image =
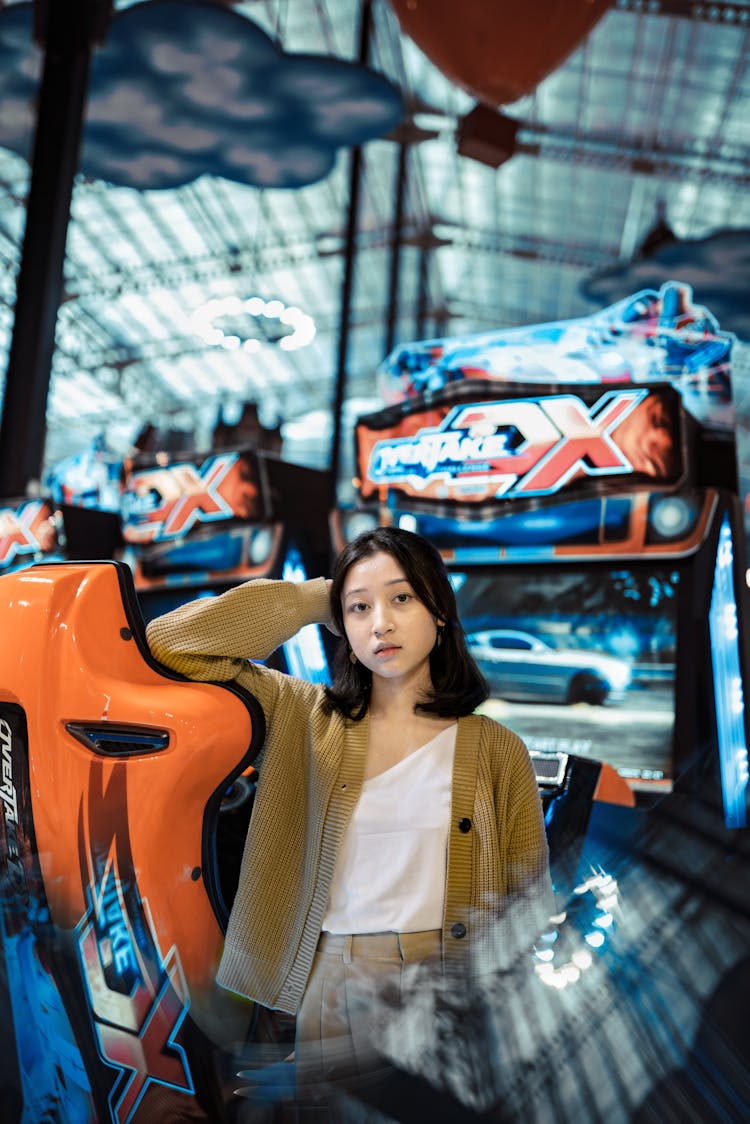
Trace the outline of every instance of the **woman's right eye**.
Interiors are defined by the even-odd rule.
[[[364,611],[367,607],[366,603],[362,602],[355,602],[350,604],[348,608],[350,612],[360,612]]]

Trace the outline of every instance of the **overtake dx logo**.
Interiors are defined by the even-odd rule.
[[[491,484],[495,497],[547,495],[555,493],[581,472],[591,477],[634,472],[627,454],[614,439],[613,431],[650,394],[647,388],[608,392],[590,408],[576,395],[564,394],[547,397],[478,403],[454,407],[438,427],[420,430],[412,436],[379,441],[372,448],[366,477],[375,485],[405,484],[420,492],[441,477],[446,486],[476,477]]]

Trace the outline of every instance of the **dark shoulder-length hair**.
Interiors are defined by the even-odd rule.
[[[458,717],[472,713],[489,695],[487,685],[467,647],[458,615],[454,592],[440,553],[433,544],[420,535],[395,527],[388,526],[361,533],[343,549],[334,566],[330,596],[333,622],[342,639],[335,654],[332,685],[326,688],[326,708],[330,711],[336,710],[351,719],[360,720],[368,710],[372,673],[358,661],[350,662],[342,604],[342,594],[345,578],[351,566],[376,553],[389,553],[401,567],[415,594],[436,620],[444,622],[429,658],[432,690],[415,708],[420,711],[445,717]]]

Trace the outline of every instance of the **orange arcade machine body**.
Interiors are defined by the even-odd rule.
[[[0,1081],[4,1121],[124,1122],[217,1118],[224,1095],[215,1065],[217,1053],[245,1039],[254,1007],[216,987],[214,980],[240,860],[218,859],[225,818],[237,815],[237,791],[265,736],[262,713],[253,699],[232,687],[184,682],[155,664],[148,653],[130,572],[122,563],[46,563],[1,577],[4,645],[0,657],[0,750],[2,754],[0,821]]]

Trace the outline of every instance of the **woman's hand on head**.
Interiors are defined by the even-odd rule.
[[[339,638],[341,637],[341,633],[335,623],[332,610],[328,618],[324,623],[326,628],[335,636]],[[326,587],[330,598],[332,586],[332,579],[326,579]]]

